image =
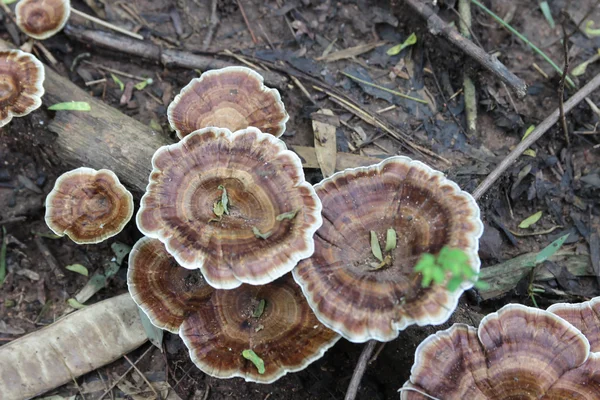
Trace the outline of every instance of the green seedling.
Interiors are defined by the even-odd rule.
[[[255,318],[260,318],[264,312],[265,307],[266,303],[265,299],[261,299],[259,302],[259,303],[254,311],[252,316]]]
[[[488,285],[484,282],[478,280],[478,274],[472,270],[466,253],[459,249],[444,246],[437,255],[427,253],[423,254],[413,270],[422,274],[422,279],[421,286],[425,288],[430,286],[432,282],[437,285],[441,285],[447,280],[446,286],[449,291],[454,291],[458,289],[463,282],[472,282],[476,288],[485,289]]]
[[[207,222],[217,222],[221,221],[223,215],[225,214],[229,215],[229,201],[226,188],[222,185],[218,185],[218,189],[222,191],[221,199],[213,204],[213,212],[218,218],[212,218]]]
[[[257,369],[259,374],[263,375],[265,372],[264,362],[252,349],[242,350],[242,356],[246,359],[250,361],[255,365]]]
[[[391,265],[392,259],[391,253],[396,247],[397,241],[396,232],[392,227],[387,230],[386,236],[385,257],[381,250],[381,249],[376,232],[370,230],[370,235],[371,249],[374,257],[381,262],[378,265],[374,264],[372,270],[377,270],[387,265]]]
[[[288,219],[288,220],[292,220],[296,215],[298,213],[299,209],[297,210],[296,210],[280,214],[276,216],[276,220],[278,221],[282,221]]]
[[[417,37],[415,33],[413,33],[402,43],[394,46],[387,50],[387,55],[392,56],[399,54],[403,49],[412,45],[416,44],[417,40]]]
[[[269,238],[272,234],[272,232],[261,233],[259,229],[258,228],[254,226],[255,227],[252,227],[253,234],[258,238],[265,240]]]
[[[85,102],[69,101],[70,102],[58,103],[48,107],[48,110],[57,111],[90,111],[91,107],[89,103]]]

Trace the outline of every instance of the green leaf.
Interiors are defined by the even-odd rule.
[[[585,25],[584,31],[587,36],[590,37],[600,36],[600,29],[593,29],[594,23],[594,21],[590,20],[588,20]]]
[[[162,344],[163,340],[164,332],[163,330],[153,325],[150,320],[146,314],[142,309],[138,307],[139,315],[146,335],[151,343],[162,351]]]
[[[86,102],[82,102],[70,101],[71,102],[58,103],[48,107],[48,110],[59,111],[90,111],[91,109],[90,105]]]
[[[111,76],[113,80],[119,87],[121,91],[123,91],[125,86],[123,82],[115,74],[111,73]]]
[[[64,236],[57,235],[53,233],[48,233],[32,231],[30,232],[36,236],[44,237],[50,239],[59,239],[63,237]]]
[[[397,244],[397,237],[396,232],[393,228],[389,228],[387,231],[385,252],[387,252],[391,251],[395,249]]]
[[[225,210],[222,201],[218,201],[213,204],[213,212],[217,217],[221,218],[225,212]]]
[[[222,185],[220,185],[219,184],[218,189],[222,190],[222,194],[220,203],[221,203],[223,210],[225,214],[229,214],[229,211],[228,206],[229,202],[226,188]]]
[[[539,4],[542,12],[549,25],[550,25],[551,29],[555,29],[555,22],[551,13],[551,11],[547,2],[548,1],[543,1]]]
[[[111,248],[116,258],[115,261],[116,264],[121,265],[124,259],[130,252],[132,247],[126,244],[119,242],[113,242],[115,243],[111,244]]]
[[[265,372],[264,361],[252,350],[248,349],[242,351],[242,356],[246,359],[250,361],[255,365],[257,369],[259,374],[264,374]]]
[[[151,78],[149,78],[145,80],[138,83],[134,85],[135,89],[142,91],[148,85],[153,83],[153,79]]]
[[[521,140],[522,141],[526,139],[535,129],[535,125],[532,125],[527,128],[527,129]]]
[[[285,213],[279,214],[276,218],[277,221],[282,221],[286,219],[290,220],[294,218],[299,211],[299,208],[298,210],[290,211]]]
[[[13,4],[14,3],[18,1],[19,0],[2,0],[3,3],[7,5]]]
[[[431,269],[431,275],[434,282],[434,283],[439,284],[443,283],[445,279],[445,275],[444,271],[440,268],[436,268],[438,267]]]
[[[449,281],[447,285],[447,289],[451,292],[453,292],[458,289],[463,281],[462,277],[458,276],[453,276]]]
[[[81,309],[87,306],[79,302],[76,299],[72,298],[71,298],[67,300],[67,302],[69,305],[71,307],[75,309]]]
[[[523,220],[518,226],[520,228],[524,229],[528,228],[532,225],[539,221],[542,216],[543,213],[544,212],[540,211],[536,213]]]
[[[438,255],[437,262],[444,270],[451,270],[461,271],[466,264],[468,267],[468,257],[462,250],[448,247],[449,246],[444,246]]]
[[[72,264],[65,267],[65,268],[70,271],[75,272],[87,277],[89,273],[87,268],[81,264]]]
[[[392,56],[399,54],[403,49],[409,46],[414,45],[417,41],[417,37],[415,33],[413,33],[401,44],[397,44],[399,45],[394,46],[387,50],[387,55]]]
[[[424,253],[419,260],[415,266],[414,269],[415,272],[423,272],[430,269],[435,266],[435,256],[431,254],[427,253]]]
[[[545,261],[552,256],[555,252],[559,250],[569,236],[569,232],[554,241],[549,245],[538,253],[535,260],[536,265],[541,263]]]
[[[258,238],[265,240],[269,238],[272,234],[272,232],[261,233],[257,227],[252,227],[252,230],[255,236]]]
[[[6,276],[6,257],[7,249],[6,230],[4,226],[2,226],[2,242],[0,248],[0,286],[2,286],[5,280]]]
[[[261,299],[259,303],[254,311],[252,316],[255,318],[260,318],[262,315],[264,311],[266,303],[265,299]]]
[[[370,231],[371,245],[372,252],[375,257],[381,262],[383,262],[383,257],[379,242],[377,236],[377,235],[374,231]]]
[[[490,285],[487,282],[479,280],[479,281],[474,282],[474,287],[481,290],[485,290],[489,289]]]

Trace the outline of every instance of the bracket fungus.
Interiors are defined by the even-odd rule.
[[[128,286],[134,300],[144,310],[154,325],[179,333],[189,350],[192,361],[204,372],[218,378],[242,377],[248,382],[271,383],[287,373],[301,370],[322,356],[340,337],[334,332],[321,325],[312,312],[300,289],[289,274],[264,286],[243,285],[233,290],[217,290],[206,284],[198,270],[187,270],[178,265],[159,240],[144,237],[134,247],[129,258]]]
[[[559,303],[551,305],[547,310],[561,317],[573,325],[583,333],[590,343],[591,352],[600,352],[600,297],[596,297],[588,301],[574,304]]]
[[[132,217],[134,208],[132,195],[120,182],[117,176],[110,170],[102,169],[97,171],[91,168],[81,167],[65,173],[58,178],[53,189],[46,198],[46,209],[45,220],[49,228],[58,235],[62,236],[66,234],[77,244],[90,244],[99,243],[119,233]]]
[[[152,158],[153,170],[137,216],[137,226],[144,235],[161,240],[180,265],[190,269],[200,269],[207,282],[217,289],[232,289],[244,283],[259,285],[268,283],[292,270],[299,260],[309,257],[314,251],[313,235],[321,224],[321,204],[312,186],[305,181],[300,158],[288,149],[282,141],[255,128],[250,128],[232,133],[228,129],[206,128],[188,135],[177,144],[161,147]]]
[[[525,399],[529,400],[558,400],[569,399],[592,400],[597,399],[600,392],[600,353],[591,353],[588,341],[579,330],[561,318],[549,312],[516,304],[511,304],[483,318],[478,329],[462,324],[455,324],[449,329],[430,336],[418,346],[410,379],[402,389],[402,400],[424,400],[434,398],[449,400],[460,399],[481,400]]]
[[[34,39],[43,40],[52,36],[62,30],[69,18],[71,9],[70,0],[20,0],[17,4],[15,10],[17,25],[23,32]]]
[[[463,283],[457,291],[450,291],[441,284],[422,289],[419,276],[412,270],[423,253],[438,253],[445,245],[465,251],[472,271],[479,272],[478,241],[483,229],[477,204],[471,196],[445,177],[422,163],[405,157],[391,157],[374,166],[350,169],[336,173],[314,186],[322,204],[323,225],[315,234],[315,251],[312,257],[300,262],[292,274],[302,288],[313,310],[320,321],[352,342],[363,342],[371,339],[389,341],[397,337],[400,331],[412,324],[424,325],[444,323],[455,308],[462,292],[473,285],[469,282]],[[373,256],[372,242],[384,238],[390,229],[395,232],[394,245],[380,264]]]
[[[167,113],[170,124],[180,139],[201,128],[212,127],[228,128],[232,132],[249,127],[257,127],[260,131],[279,137],[285,132],[285,125],[289,118],[278,91],[265,86],[261,75],[246,67],[233,66],[205,72],[198,78],[193,79],[188,85],[184,87],[169,106]]]
[[[42,63],[32,55],[19,50],[4,50],[0,52],[0,127],[9,123],[13,117],[23,117],[39,107],[42,103],[41,98],[44,93],[43,80],[44,82],[45,72]]]

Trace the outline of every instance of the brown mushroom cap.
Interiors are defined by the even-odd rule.
[[[264,86],[262,76],[249,68],[234,66],[220,69],[207,71],[184,87],[169,106],[167,113],[170,124],[180,139],[196,130],[208,127],[228,128],[232,132],[249,127],[257,127],[260,131],[279,137],[284,133],[286,123],[289,118],[278,91]]]
[[[314,250],[313,234],[322,223],[320,202],[311,185],[305,182],[301,162],[297,155],[287,149],[281,140],[252,128],[232,133],[228,129],[205,128],[187,136],[180,143],[160,148],[153,157],[153,171],[137,217],[138,229],[147,236],[160,239],[181,266],[191,269],[200,269],[208,283],[216,288],[229,289],[239,286],[242,282],[258,285],[268,283],[290,271],[299,260],[310,256]],[[222,199],[223,191],[220,186],[227,190],[229,213],[219,218],[214,212],[215,204]],[[297,212],[293,218],[277,220],[278,216],[291,212]],[[260,233],[270,235],[265,240],[256,236],[255,229]]]
[[[214,288],[207,284],[199,271],[186,269],[180,266],[171,255],[167,252],[163,243],[156,239],[144,237],[135,244],[130,253],[127,279],[129,291],[133,299],[148,316],[151,322],[156,326],[174,333],[178,333],[181,324],[191,311],[203,304],[214,293]]]
[[[600,297],[596,297],[588,301],[574,304],[559,303],[550,306],[547,310],[561,317],[579,329],[589,341],[592,352],[600,352]]]
[[[128,286],[133,299],[146,313],[154,325],[180,334],[189,350],[193,362],[205,373],[219,378],[242,377],[248,381],[270,383],[289,372],[300,370],[321,357],[340,337],[334,332],[321,325],[312,312],[300,289],[289,274],[265,286],[244,285],[232,290],[217,290],[208,285],[197,270],[188,270],[178,265],[158,239],[142,238],[133,248],[129,259]],[[265,363],[265,374],[259,374],[257,368],[242,356],[243,350],[253,350]],[[264,308],[261,313],[257,308],[262,303]]]
[[[9,123],[13,117],[20,117],[28,114],[39,107],[42,103],[41,98],[44,93],[43,80],[44,82],[45,73],[43,65],[32,55],[19,50],[4,50],[0,52],[0,127]]]
[[[577,399],[597,400],[600,387],[600,360],[597,356],[589,357],[589,344],[580,331],[562,319],[549,312],[512,303],[485,317],[477,330],[462,324],[456,324],[449,329],[430,336],[418,346],[409,382],[403,388],[412,388],[442,399],[496,400],[513,399],[539,399],[550,400]],[[403,390],[401,400],[428,398],[414,391]],[[571,396],[578,393],[580,397]]]
[[[20,29],[29,36],[35,39],[42,40],[49,38],[59,32],[65,25],[70,15],[70,0],[20,0],[17,4],[15,10],[16,18],[16,22]]]
[[[45,220],[49,228],[58,235],[62,236],[66,234],[77,244],[89,244],[98,243],[119,233],[131,218],[133,213],[133,198],[130,192],[120,183],[118,178],[112,171],[104,169],[97,171],[91,168],[81,167],[65,173],[58,178],[53,189],[46,198],[46,209]]]
[[[396,338],[399,332],[412,324],[424,325],[444,323],[452,313],[462,292],[473,285],[464,283],[460,290],[449,292],[444,285],[435,285],[424,289],[413,270],[422,253],[437,253],[445,246],[461,249],[468,255],[472,269],[479,272],[478,241],[483,229],[479,216],[479,209],[473,198],[438,172],[417,161],[413,161],[405,157],[392,157],[376,165],[346,170],[333,175],[314,186],[323,206],[323,226],[316,232],[314,256],[300,262],[293,272],[294,277],[303,289],[309,303],[321,322],[354,343],[372,339],[387,341]],[[376,232],[381,244],[386,242],[386,231],[393,227],[397,235],[397,247],[391,252],[392,264],[379,269],[373,269],[371,263],[376,260],[372,255],[370,231]]]

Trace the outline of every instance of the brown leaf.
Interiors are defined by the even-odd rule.
[[[312,123],[314,134],[314,139],[316,156],[321,170],[324,177],[329,177],[335,172],[337,148],[336,143],[336,127],[328,123],[315,120],[313,120]],[[330,116],[334,115],[332,111],[328,109],[321,109],[316,113]]]
[[[372,43],[367,43],[352,47],[342,50],[331,53],[324,57],[315,58],[318,61],[323,61],[330,62],[353,57],[357,56],[372,50],[375,48],[385,44],[385,42],[376,42]]]

